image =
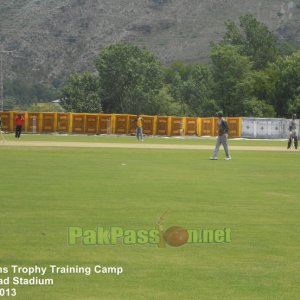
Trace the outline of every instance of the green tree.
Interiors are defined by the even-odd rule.
[[[275,117],[276,115],[276,113],[273,106],[269,104],[262,100],[260,100],[256,98],[251,98],[253,99],[246,100],[244,104],[245,108],[244,112],[244,116],[251,117]]]
[[[89,72],[86,72],[81,74],[77,73],[70,76],[63,87],[61,93],[61,105],[66,111],[75,112],[84,112],[97,113],[102,111],[100,99],[99,94],[99,82],[96,76]]]
[[[18,110],[16,106],[16,102],[14,98],[10,97],[5,97],[3,102],[4,106],[4,111],[9,111]]]
[[[257,71],[252,71],[250,76],[249,79],[249,83],[251,84],[253,92],[253,96],[258,99],[262,100],[269,104],[271,104],[271,98],[272,88],[273,90],[272,84],[270,80],[270,75],[268,71],[266,70],[261,70]]]
[[[287,56],[291,55],[295,52],[298,51],[299,48],[291,42],[289,42],[285,40],[277,40],[276,47],[279,55],[282,56]]]
[[[188,108],[183,108],[181,103],[175,100],[171,95],[168,84],[167,86],[166,84],[160,91],[158,95],[156,97],[156,104],[154,107],[156,108],[155,115],[156,115],[178,116],[183,115],[183,111],[184,111]]]
[[[171,95],[182,107],[181,114],[189,116],[205,116],[210,115],[214,112],[219,109],[216,103],[212,98],[214,86],[214,82],[210,66],[199,64],[195,65],[185,64],[181,62],[177,62],[165,69],[164,75],[166,84],[168,84]]]
[[[195,65],[191,73],[191,75],[186,82],[184,86],[184,97],[185,103],[189,105],[192,116],[208,116],[214,114],[220,108],[216,102],[213,98],[213,92],[215,88],[215,84],[211,68],[210,66],[198,64],[199,65]]]
[[[220,108],[229,116],[236,116],[243,115],[244,109],[244,101],[252,97],[252,89],[251,82],[248,81],[251,74],[251,64],[250,59],[246,56],[242,56],[239,52],[239,47],[230,45],[215,45],[212,49],[211,54],[212,66],[212,70],[215,83],[215,98]]]
[[[299,94],[300,86],[300,51],[298,51],[289,56],[283,57],[279,57],[275,63],[269,66],[269,68],[265,71],[268,73],[271,87],[270,90],[270,97],[273,105],[277,113],[277,116],[284,117],[288,117],[291,112],[292,107],[297,107],[297,103],[300,93]]]
[[[4,93],[5,97],[10,97],[14,99],[15,99],[17,105],[25,106],[29,105],[34,102],[34,93],[33,84],[32,84],[24,79],[19,79],[17,78],[10,81],[5,81],[4,86]]]
[[[102,50],[96,60],[96,67],[99,73],[100,86],[100,93],[104,112],[109,113],[129,113],[138,114],[136,113],[152,114],[156,110],[155,99],[162,87],[162,71],[160,63],[148,50],[140,48],[131,44],[121,43],[112,45]]]
[[[190,77],[194,67],[193,65],[185,63],[181,61],[177,61],[166,67],[164,69],[164,74],[165,82],[168,84],[172,84],[176,78],[177,77],[179,77],[181,80],[186,81]]]
[[[224,42],[231,45],[240,46],[240,53],[243,55],[249,56],[253,62],[253,67],[256,69],[262,69],[266,67],[270,62],[274,62],[277,56],[276,41],[274,36],[265,24],[259,22],[251,15],[240,16],[239,22],[240,21],[239,25],[236,25],[233,21],[229,21],[225,22],[226,32],[224,38]]]
[[[300,113],[300,88],[298,88],[297,91],[297,93],[294,98],[290,101],[289,100],[288,107],[288,113],[287,117],[290,118],[292,114],[294,114],[296,113],[299,119]]]
[[[180,108],[180,115],[186,115],[186,116],[191,114],[189,105],[187,104],[188,92],[189,94],[188,82],[192,74],[193,66],[180,61],[176,61],[169,66],[164,69],[164,79],[165,83],[168,87],[168,90],[171,96],[178,104]]]
[[[15,100],[16,105],[25,109],[33,103],[40,102],[45,102],[50,100],[54,100],[58,98],[58,90],[52,86],[46,85],[39,83],[35,83],[25,78],[16,78],[12,80],[6,80],[4,83],[4,96],[11,98]]]
[[[64,112],[64,110],[59,104],[51,103],[47,102],[49,103],[43,103],[33,104],[29,107],[28,107],[27,111],[30,112]]]

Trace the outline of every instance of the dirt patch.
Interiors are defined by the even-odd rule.
[[[0,146],[5,146],[28,147],[46,147],[81,148],[116,148],[139,149],[165,149],[188,150],[213,150],[215,145],[193,145],[159,144],[135,143],[100,143],[78,142],[60,142],[38,141],[19,141],[8,141],[0,142]],[[243,151],[291,151],[279,146],[230,146],[230,151],[236,151],[234,150]]]

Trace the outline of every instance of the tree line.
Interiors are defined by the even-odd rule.
[[[77,73],[70,75],[60,90],[59,95],[62,107],[67,111],[75,112],[108,113],[121,113],[159,115],[201,116],[210,116],[218,110],[223,110],[227,116],[282,117],[288,117],[293,113],[300,113],[300,50],[283,41],[278,41],[266,25],[260,22],[250,15],[240,16],[238,22],[229,21],[225,22],[225,32],[220,42],[211,44],[209,58],[209,62],[204,64],[189,64],[182,62],[176,62],[164,67],[159,60],[148,50],[129,43],[120,43],[111,45],[103,49],[95,59],[96,72]]]

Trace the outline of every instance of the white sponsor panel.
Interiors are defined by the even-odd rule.
[[[242,118],[242,137],[245,138],[271,139],[287,139],[289,134],[289,124],[290,120],[286,119],[276,118]],[[299,120],[297,120],[297,132],[299,138]]]

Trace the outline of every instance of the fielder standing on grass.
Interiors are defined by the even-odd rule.
[[[143,141],[143,121],[142,117],[138,114],[136,120],[136,136],[138,140],[139,141]]]
[[[2,140],[3,144],[5,140],[3,135],[2,128],[2,119],[0,114],[0,133]]]
[[[287,149],[291,149],[290,148],[292,144],[293,139],[294,141],[294,146],[296,150],[298,147],[297,131],[296,120],[296,114],[293,114],[292,117],[292,119],[289,124],[289,137]]]
[[[228,135],[229,129],[228,125],[226,121],[223,117],[223,113],[224,112],[220,111],[216,113],[218,117],[218,124],[217,122],[218,128],[218,135],[216,144],[213,155],[213,156],[209,158],[212,160],[216,160],[218,159],[218,155],[219,149],[221,145],[222,144],[224,148],[225,154],[226,155],[225,160],[231,160],[231,157],[229,153],[227,139],[228,141]]]
[[[25,120],[25,118],[20,114],[18,114],[16,118],[16,129],[15,136],[16,138],[20,138],[21,133],[22,131],[22,127]]]

